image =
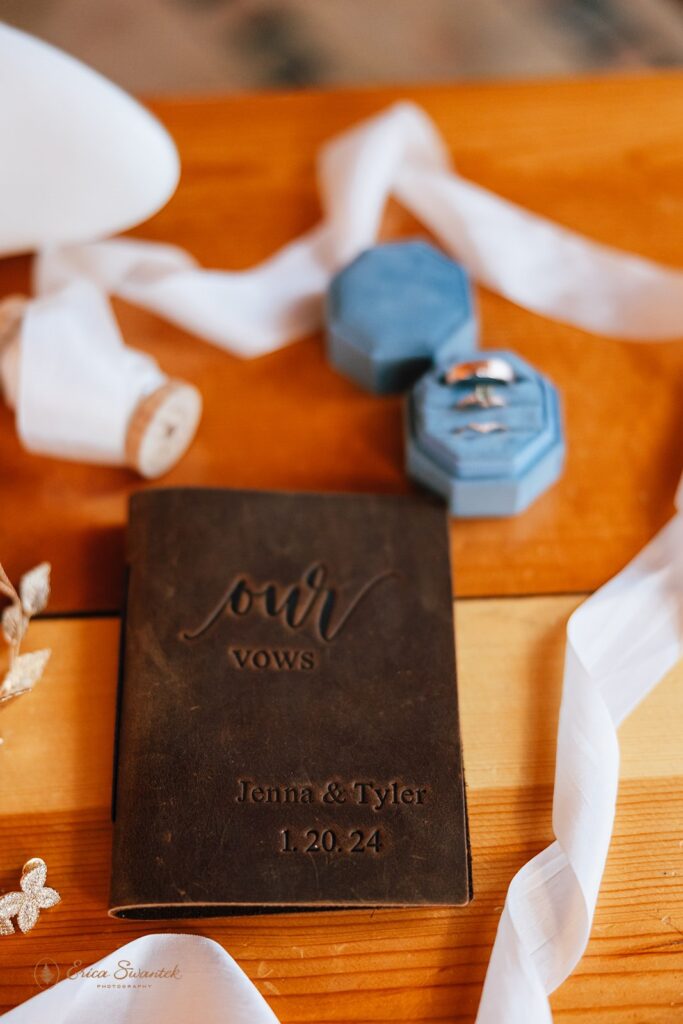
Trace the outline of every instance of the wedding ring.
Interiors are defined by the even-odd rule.
[[[507,403],[504,397],[495,393],[489,385],[477,385],[473,391],[463,396],[455,405],[455,409],[480,408],[489,408],[504,407]]]
[[[504,432],[508,430],[507,424],[497,421],[486,421],[484,422],[471,422],[459,427],[454,428],[452,432],[458,434],[471,432],[484,435],[499,432]]]
[[[482,381],[502,383],[506,384],[515,381],[515,374],[512,365],[504,359],[497,357],[492,358],[455,363],[444,372],[443,377],[444,382],[448,384],[457,384],[475,381]]]

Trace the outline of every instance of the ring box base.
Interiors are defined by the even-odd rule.
[[[486,355],[496,355],[512,363],[518,376],[517,383],[501,386],[497,391],[514,401],[505,407],[456,412],[457,398],[466,393],[466,389],[439,385],[440,371],[435,369],[421,379],[407,398],[404,412],[406,467],[410,477],[445,498],[451,515],[464,518],[501,517],[519,514],[559,479],[563,468],[565,449],[559,398],[552,383],[513,353],[487,351]],[[518,443],[511,444],[509,440],[514,434],[471,435],[470,439],[454,442],[453,434],[468,423],[510,419],[514,415],[524,426]],[[515,387],[525,389],[525,401],[514,404]]]

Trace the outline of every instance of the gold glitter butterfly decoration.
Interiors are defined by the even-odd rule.
[[[7,893],[0,898],[0,935],[13,934],[15,930],[10,918],[15,917],[20,931],[25,934],[33,928],[38,921],[41,910],[51,908],[61,901],[61,897],[56,890],[45,885],[47,874],[47,866],[41,858],[34,858],[25,863],[20,881],[20,891]]]
[[[18,592],[11,583],[4,570],[0,564],[0,594],[9,598],[10,604],[4,608],[1,619],[2,633],[9,648],[9,666],[0,685],[0,705],[30,691],[42,675],[50,655],[47,649],[21,654],[20,649],[31,618],[46,608],[50,592],[50,564],[44,561],[21,578]]]

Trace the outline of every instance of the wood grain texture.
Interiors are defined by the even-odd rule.
[[[185,170],[179,191],[163,212],[135,233],[187,247],[206,267],[245,268],[314,223],[319,213],[314,181],[314,154],[325,138],[406,94],[421,103],[442,129],[463,175],[589,236],[677,266],[683,263],[683,74],[551,83],[391,89],[158,102],[152,105],[178,142]],[[543,320],[480,288],[478,296],[484,345],[513,347],[556,380],[564,397],[570,453],[565,478],[521,517],[504,521],[454,522],[452,532],[457,592],[462,595],[575,592],[593,589],[625,563],[667,517],[681,465],[679,383],[683,369],[683,343],[644,345],[604,340]],[[404,476],[399,400],[368,396],[327,367],[319,338],[309,338],[266,358],[245,363],[188,336],[147,314],[117,304],[127,341],[154,354],[170,374],[196,382],[205,397],[205,414],[196,442],[187,457],[163,482],[285,489],[404,491],[410,487]],[[25,454],[18,445],[10,412],[0,408],[3,513],[0,528],[0,550],[14,574],[44,557],[55,563],[54,610],[111,609],[119,605],[122,583],[122,532],[127,494],[142,484],[126,471],[67,464]],[[0,263],[0,294],[27,286],[28,262],[20,259]],[[383,227],[386,237],[415,232],[416,226],[392,206]]]
[[[221,942],[258,986],[282,1021],[350,1024],[407,1021],[417,1024],[472,1021],[506,888],[515,871],[551,839],[550,821],[555,725],[560,692],[565,620],[580,599],[572,597],[458,601],[457,621],[461,708],[473,852],[475,899],[471,907],[456,910],[359,912],[174,923],[173,930],[205,934]],[[1,837],[0,892],[16,886],[20,866],[29,856],[42,855],[49,865],[49,880],[63,893],[63,903],[43,916],[32,935],[0,941],[0,1010],[37,994],[33,968],[41,957],[51,957],[64,972],[74,961],[92,962],[145,931],[168,931],[168,924],[120,922],[106,917],[112,832],[108,818],[118,634],[117,619],[40,620],[30,627],[30,647],[52,646],[52,664],[34,693],[6,709],[0,718],[2,732],[0,806]],[[576,973],[552,998],[557,1020],[579,1024],[671,1023],[683,1009],[680,981],[683,922],[683,802],[677,722],[683,711],[683,667],[677,668],[621,728],[622,780],[614,835],[590,946]]]

